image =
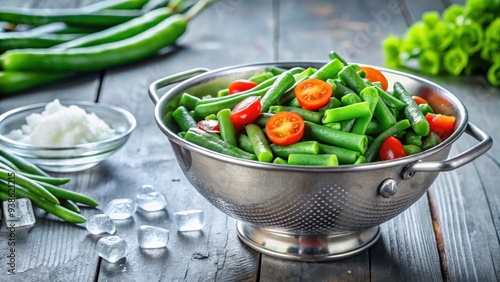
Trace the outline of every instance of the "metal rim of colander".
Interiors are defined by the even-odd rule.
[[[297,172],[320,173],[328,172],[337,173],[359,171],[365,171],[381,169],[393,167],[404,167],[410,164],[426,158],[444,149],[458,139],[465,130],[468,122],[468,114],[466,109],[462,102],[448,90],[428,80],[415,75],[402,72],[381,67],[362,64],[358,65],[374,67],[385,73],[397,75],[412,79],[440,91],[457,109],[458,114],[457,121],[460,121],[455,131],[446,140],[434,147],[420,153],[392,160],[353,165],[342,165],[331,167],[319,167],[288,165],[284,166],[279,164],[267,163],[242,159],[218,153],[186,141],[171,130],[162,122],[162,111],[166,104],[175,97],[183,93],[181,89],[208,82],[217,74],[222,75],[246,68],[265,67],[273,66],[282,67],[287,67],[315,65],[323,65],[327,61],[278,61],[276,62],[266,62],[237,65],[215,69],[195,76],[177,84],[167,91],[160,99],[156,105],[154,114],[156,122],[163,133],[167,136],[169,140],[186,149],[200,154],[210,158],[241,166],[270,170],[280,170]]]

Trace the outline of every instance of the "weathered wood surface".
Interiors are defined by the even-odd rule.
[[[196,67],[214,68],[250,62],[304,60],[326,60],[330,50],[337,50],[350,61],[383,66],[380,41],[389,34],[402,35],[409,23],[419,19],[422,13],[429,10],[442,11],[451,1],[378,0],[374,1],[263,1],[238,1],[220,0],[190,23],[188,31],[179,42],[179,46],[160,56],[127,66],[71,79],[0,100],[0,112],[27,104],[52,101],[55,97],[64,100],[88,100],[120,106],[133,113],[138,123],[136,131],[123,149],[96,167],[84,172],[67,174],[74,180],[67,187],[94,196],[102,205],[117,197],[135,197],[135,189],[144,184],[152,184],[167,196],[168,206],[164,213],[137,213],[133,219],[119,224],[117,234],[127,240],[129,247],[127,258],[113,265],[101,259],[93,251],[98,237],[87,235],[86,229],[66,224],[38,212],[37,223],[28,236],[17,240],[18,263],[16,276],[4,276],[7,250],[5,245],[0,246],[0,281],[294,281],[497,281],[500,277],[500,194],[498,190],[500,149],[497,143],[487,154],[471,164],[452,172],[442,173],[424,197],[402,214],[381,226],[382,237],[373,248],[353,258],[332,263],[300,263],[281,260],[254,252],[237,239],[234,220],[213,207],[192,188],[178,167],[167,140],[153,121],[153,104],[146,95],[147,87],[152,81],[169,74]],[[500,91],[489,86],[483,78],[473,77],[469,78],[427,77],[451,91],[467,105],[470,122],[478,125],[496,140],[500,140],[498,127]],[[136,228],[144,223],[171,229],[169,247],[163,250],[145,251],[138,248]],[[207,222],[201,233],[178,234],[173,221],[173,212],[193,208],[205,210]],[[55,7],[52,1],[3,1],[1,6]],[[464,151],[478,142],[464,135],[452,148],[451,156]],[[83,6],[97,0],[57,1],[57,7]],[[82,212],[87,216],[99,211],[87,209]],[[0,236],[7,234],[3,225]]]

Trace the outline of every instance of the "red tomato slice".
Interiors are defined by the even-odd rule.
[[[360,69],[360,71],[365,71],[366,73],[366,78],[372,82],[376,82],[377,81],[381,83],[381,86],[384,91],[387,91],[388,87],[388,82],[385,76],[378,70],[371,67],[361,66]]]
[[[304,122],[301,116],[296,113],[292,112],[278,112],[269,119],[266,124],[265,128],[267,137],[274,143],[281,146],[285,146],[293,144],[299,141],[302,137],[304,133]]]
[[[441,140],[445,140],[447,138],[453,133],[456,120],[455,116],[450,116],[438,114],[427,113],[426,118],[429,123],[430,127],[430,131],[433,132],[438,135],[441,139]]]
[[[249,80],[240,79],[234,81],[229,85],[228,90],[229,95],[248,90],[258,85],[258,84],[254,82]]]
[[[198,122],[198,128],[207,132],[215,133],[219,133],[220,131],[219,125],[217,120],[202,120]]]
[[[252,122],[261,114],[262,108],[259,97],[255,96],[251,96],[246,98],[237,104],[232,110],[230,116],[231,119],[234,124],[240,124],[244,125]]]
[[[407,156],[407,155],[400,140],[393,136],[390,136],[383,142],[379,150],[379,156],[381,160],[390,160],[402,157]]]
[[[295,90],[295,94],[298,101],[302,108],[309,110],[315,110],[320,108],[328,104],[333,92],[332,87],[327,83],[319,79],[307,79],[296,86]]]
[[[424,104],[428,104],[428,101],[425,99],[419,96],[412,96],[413,101],[414,100],[417,105]]]

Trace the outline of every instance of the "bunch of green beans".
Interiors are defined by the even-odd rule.
[[[83,223],[87,220],[81,213],[80,209],[77,204],[81,204],[93,207],[98,206],[98,202],[91,198],[82,194],[65,189],[57,186],[69,183],[70,178],[52,177],[33,164],[18,156],[12,154],[4,150],[0,149],[0,200],[7,201],[16,198],[28,198],[36,206],[70,223]]]
[[[138,61],[152,56],[165,47],[173,45],[184,33],[188,22],[214,0],[200,0],[194,3],[182,0],[163,1],[158,5],[147,7],[148,0],[106,0],[98,4],[75,9],[59,9],[43,12],[43,26],[24,32],[12,32],[0,34],[0,57],[0,95],[11,94],[84,72],[94,72]],[[36,19],[39,11],[28,9],[0,8],[0,20],[17,23],[23,20]],[[37,22],[34,26],[42,24]]]
[[[359,66],[347,64],[337,53],[333,52],[329,55],[332,60],[319,69],[303,68],[282,69],[273,67],[248,79],[259,84],[249,90],[229,95],[227,89],[219,90],[211,96],[198,97],[188,93],[182,94],[177,107],[164,117],[165,123],[171,120],[178,125],[178,135],[195,144],[223,154],[248,160],[280,164],[327,166],[360,164],[379,160],[379,151],[384,141],[391,136],[399,137],[408,156],[433,147],[440,143],[439,137],[430,130],[429,124],[425,117],[425,113],[434,111],[429,105],[417,105],[400,82],[394,83],[393,92],[386,92],[376,83],[365,79],[365,73],[359,71]],[[304,134],[298,142],[285,146],[276,145],[266,136],[265,129],[267,121],[275,114],[281,112],[292,112],[299,115],[304,121]],[[332,86],[333,93],[327,105],[315,110],[307,110],[301,107],[293,91],[299,82],[310,78],[316,78],[326,82]],[[242,129],[240,125],[234,125],[230,117],[231,110],[244,99],[253,96],[259,97],[262,108],[261,115]],[[216,119],[221,133],[205,132],[202,126],[198,126],[198,121]]]

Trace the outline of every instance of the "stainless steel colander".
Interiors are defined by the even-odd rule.
[[[168,138],[179,164],[190,183],[213,205],[228,215],[238,220],[238,234],[240,239],[256,250],[280,258],[309,261],[335,260],[355,255],[374,244],[379,236],[379,225],[399,214],[418,200],[427,190],[441,171],[452,170],[473,160],[486,152],[493,145],[490,137],[468,121],[467,111],[462,103],[448,91],[426,80],[408,74],[380,68],[388,79],[390,85],[397,81],[401,82],[410,93],[424,97],[438,113],[452,115],[457,118],[456,129],[450,137],[436,147],[418,154],[395,160],[358,165],[347,165],[335,167],[315,167],[280,165],[247,161],[216,153],[185,141],[177,135],[176,127],[169,118],[169,112],[176,107],[182,92],[200,96],[215,93],[236,79],[247,78],[272,66],[287,68],[299,66],[320,68],[326,62],[279,62],[235,66],[214,70],[196,69],[163,78],[151,84],[149,94],[155,104],[155,118],[159,127]],[[479,141],[474,147],[447,160],[451,146],[465,131]],[[181,81],[160,98],[157,91],[164,86]]]

